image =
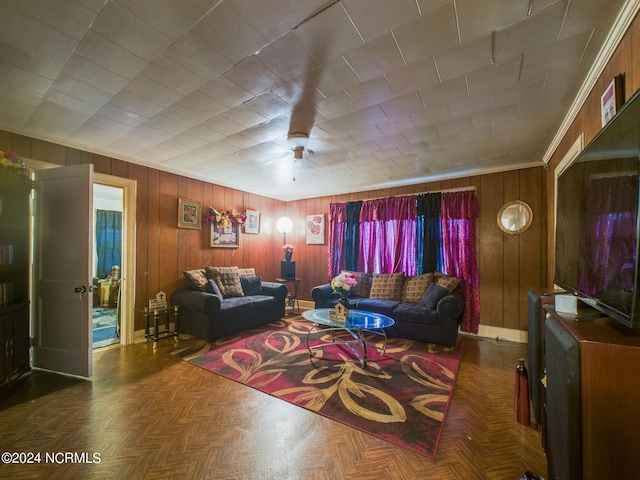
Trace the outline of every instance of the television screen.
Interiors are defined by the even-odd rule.
[[[635,309],[638,295],[638,271],[637,260],[638,246],[639,158],[638,154],[640,143],[639,128],[640,100],[628,104],[585,150],[578,158],[558,179],[557,187],[556,238],[554,272],[554,283],[582,298],[589,304],[632,328],[640,327],[640,305]],[[634,114],[629,122],[625,122],[625,112]]]

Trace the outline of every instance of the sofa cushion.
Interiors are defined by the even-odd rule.
[[[369,297],[379,299],[394,300],[401,301],[402,289],[404,275],[401,271],[397,273],[389,274],[374,274],[372,278],[372,283]]]
[[[257,295],[253,296],[237,297],[225,298],[221,303],[221,314],[223,319],[233,320],[242,318],[243,314],[253,313],[261,311],[268,311],[277,307],[277,301],[274,297],[262,295]]]
[[[371,298],[367,299],[361,299],[357,300],[355,307],[359,310],[364,310],[366,311],[380,313],[388,316],[392,316],[395,308],[399,305],[399,301],[395,300],[388,300],[376,298]],[[351,301],[350,303],[350,309],[351,307]]]
[[[448,276],[440,272],[434,272],[434,283],[443,287],[447,289],[449,293],[453,292],[457,288],[461,281],[458,277]]]
[[[436,325],[440,323],[440,317],[436,310],[430,310],[423,306],[424,305],[409,303],[400,303],[394,310],[392,316],[396,322],[414,323],[428,325]]]
[[[261,292],[261,277],[257,276],[240,276],[240,280],[243,292],[245,296],[252,295],[259,295]]]
[[[432,272],[415,276],[405,277],[403,285],[401,302],[418,303],[430,284],[433,282],[434,276]]]
[[[372,277],[373,273],[357,272],[353,271],[343,270],[343,272],[349,273],[354,275],[357,282],[356,286],[351,289],[351,295],[364,298],[369,298],[370,294],[371,285]]]
[[[201,291],[205,291],[205,287],[208,280],[206,274],[205,269],[193,269],[195,270],[184,271],[185,278],[186,282],[186,287],[191,290]]]
[[[251,277],[256,276],[254,268],[238,268],[238,273],[240,277]]]
[[[220,299],[223,299],[224,297],[214,279],[208,279],[206,284],[205,287],[205,292],[210,293],[217,295]]]
[[[244,296],[240,280],[240,278],[237,265],[230,267],[207,267],[206,272],[208,277],[214,279],[220,291],[225,298],[232,297],[239,297]]]
[[[448,294],[450,293],[446,288],[434,283],[433,282],[426,290],[419,301],[419,304],[427,308],[432,310],[436,309],[438,302]]]

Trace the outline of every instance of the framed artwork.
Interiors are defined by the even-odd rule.
[[[260,212],[251,210],[246,210],[246,221],[244,225],[244,233],[249,234],[259,234],[260,218]]]
[[[180,228],[201,229],[201,223],[200,219],[201,213],[201,203],[182,199],[179,199],[178,210],[178,227]]]
[[[601,126],[604,127],[616,114],[622,105],[623,101],[623,95],[624,87],[623,83],[624,77],[621,73],[615,77],[607,87],[601,97]]]
[[[325,224],[325,219],[324,214],[316,214],[312,215],[307,215],[306,220],[306,244],[324,244]]]
[[[212,221],[211,226],[211,248],[238,248],[239,246],[238,223],[233,223],[228,227],[224,227]]]

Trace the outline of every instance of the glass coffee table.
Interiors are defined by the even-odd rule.
[[[350,309],[348,317],[345,321],[330,319],[330,308],[303,311],[302,317],[314,324],[308,332],[306,340],[310,356],[313,356],[313,349],[319,348],[340,343],[348,347],[360,362],[362,367],[366,368],[367,358],[367,343],[364,337],[365,333],[383,336],[384,341],[381,351],[383,356],[386,350],[387,336],[383,329],[391,326],[396,322],[391,318],[382,314],[360,310]],[[318,344],[310,345],[309,340],[311,335],[322,334],[330,331],[330,340],[326,341],[321,338]],[[349,334],[351,338],[334,335],[335,330],[343,330]]]

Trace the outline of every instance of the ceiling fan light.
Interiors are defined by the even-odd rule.
[[[295,151],[299,148],[303,150],[307,148],[309,137],[307,134],[296,132],[288,134],[288,143],[290,148]]]
[[[294,159],[297,160],[302,160],[304,151],[304,147],[296,147],[294,150]]]

